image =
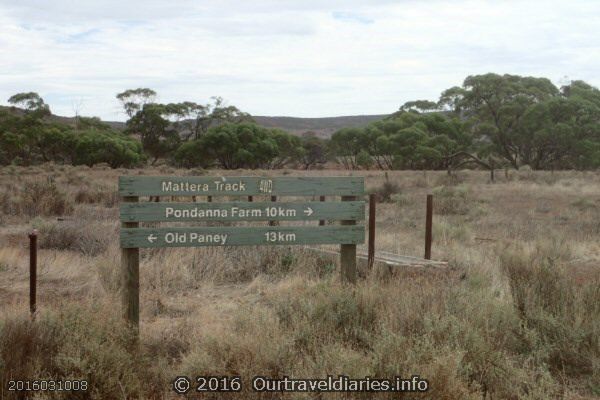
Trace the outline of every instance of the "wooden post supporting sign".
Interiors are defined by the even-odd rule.
[[[277,226],[279,222],[272,220],[268,222],[269,226]],[[271,196],[271,202],[276,202],[277,200],[277,196]]]
[[[139,248],[121,248],[121,255],[122,283],[122,299],[124,315],[125,319],[137,328],[139,324]],[[139,196],[122,196],[122,203],[138,203]],[[121,226],[125,229],[136,228],[139,226],[139,222],[129,222],[123,221]]]
[[[357,277],[356,254],[356,244],[340,244],[340,269],[342,282],[352,283],[352,284],[356,283]],[[353,220],[342,220],[340,225],[354,225],[357,223]],[[342,202],[347,201],[352,201],[356,200],[356,196],[342,196]]]
[[[373,193],[369,195],[369,214],[368,221],[369,225],[368,232],[368,258],[367,263],[369,271],[373,268],[375,256],[375,240],[376,218],[376,195]]]

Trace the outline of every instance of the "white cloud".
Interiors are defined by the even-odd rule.
[[[0,1],[0,103],[20,91],[38,91],[58,114],[73,115],[73,103],[82,102],[81,113],[109,119],[124,119],[114,95],[127,88],[150,87],[158,91],[161,101],[207,101],[211,96],[219,95],[246,111],[259,115],[324,116],[392,112],[405,101],[424,98],[435,99],[443,89],[459,84],[467,75],[487,72],[510,73],[548,77],[556,82],[565,75],[600,86],[599,53],[600,2],[594,1],[421,1],[231,1],[214,2],[184,1],[111,1],[84,2],[61,0],[46,2],[22,1]]]

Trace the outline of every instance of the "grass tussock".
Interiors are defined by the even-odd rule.
[[[39,247],[43,249],[64,250],[78,252],[85,255],[91,256],[95,256],[105,252],[109,245],[111,238],[115,233],[113,227],[105,226],[97,224],[94,229],[89,229],[89,224],[76,220],[71,221],[42,221],[34,226],[39,230]]]
[[[516,172],[516,176],[519,181],[536,183],[546,185],[553,185],[557,183],[560,179],[560,175],[551,171],[536,171],[532,170],[529,166],[523,166]]]
[[[587,276],[584,282],[577,282],[570,276],[564,263],[566,256],[564,246],[552,242],[545,245],[539,245],[532,249],[517,248],[505,251],[500,255],[501,267],[508,280],[513,303],[524,329],[524,344],[528,346],[528,350],[542,357],[554,375],[570,378],[586,378],[595,390],[600,390],[600,377],[598,369],[600,365],[600,274],[594,274]]]
[[[321,276],[331,274],[333,270],[302,253],[297,252],[285,247],[274,246],[259,250],[255,247],[241,247],[225,249],[215,248],[205,248],[184,250],[180,249],[159,249],[145,253],[149,256],[141,261],[147,271],[141,278],[141,284],[165,294],[178,292],[182,290],[193,290],[203,283],[220,284],[247,284],[258,277],[275,281],[283,279],[287,276],[294,274],[301,274],[305,276]],[[114,263],[118,261],[117,255],[112,255],[100,263],[103,279],[107,287],[114,287],[115,283],[110,281],[119,277],[110,272]],[[164,265],[175,264],[179,267],[165,270]]]
[[[6,215],[35,217],[42,216],[58,216],[71,214],[73,211],[73,201],[60,189],[56,183],[50,180],[46,181],[35,180],[26,182],[21,186],[14,184],[9,184],[0,189],[0,200],[2,204],[2,212]]]
[[[119,201],[119,197],[117,192],[108,188],[100,189],[91,189],[85,187],[78,189],[74,195],[74,199],[75,203],[80,204],[100,204],[106,207],[111,208],[116,206]]]
[[[464,215],[469,213],[473,206],[473,202],[470,195],[469,190],[467,186],[460,186],[452,187],[446,186],[436,187],[433,191],[434,199],[434,212],[441,215]]]
[[[584,197],[576,200],[571,203],[571,206],[582,212],[591,211],[599,211],[600,209],[600,200],[593,201],[593,200]]]
[[[77,307],[69,306],[57,312],[41,312],[35,322],[23,315],[4,315],[0,322],[0,375],[2,382],[19,379],[72,379],[85,379],[90,384],[86,392],[72,392],[64,393],[64,398],[106,399],[111,398],[138,398],[163,392],[164,373],[154,361],[149,353],[138,347],[133,332],[125,326],[121,319],[108,309],[101,307]]]
[[[435,180],[435,186],[457,186],[465,183],[466,179],[466,175],[461,172],[454,172],[450,174],[446,174],[438,176]]]
[[[486,288],[478,288],[475,295],[466,287],[472,283],[466,282],[464,287],[444,290],[423,280],[405,285],[383,285],[368,281],[353,290],[328,282],[303,282],[297,279],[266,295],[263,307],[242,308],[236,315],[233,323],[234,329],[224,334],[206,336],[184,356],[180,367],[183,374],[198,371],[214,374],[224,371],[242,375],[246,380],[256,373],[271,376],[324,376],[328,374],[348,374],[354,376],[410,376],[417,373],[429,380],[431,389],[426,398],[447,399],[478,399],[488,395],[494,398],[552,398],[558,394],[555,379],[542,360],[538,362],[530,358],[529,349],[524,350],[519,317],[509,305],[484,292]],[[478,297],[478,305],[473,304]]]

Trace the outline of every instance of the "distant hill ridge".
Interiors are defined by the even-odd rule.
[[[270,128],[277,128],[299,135],[305,132],[310,131],[315,133],[321,137],[330,137],[336,131],[342,128],[349,127],[362,127],[367,125],[372,122],[380,120],[388,116],[388,114],[381,114],[377,115],[367,115],[345,116],[314,118],[309,118],[274,116],[252,116],[259,125]]]
[[[380,114],[378,115],[363,115],[345,116],[312,118],[308,118],[281,116],[252,116],[259,125],[269,128],[277,128],[296,135],[300,135],[305,132],[314,132],[318,137],[329,138],[336,131],[342,128],[349,127],[363,127],[373,122],[384,118],[390,114]],[[52,114],[51,118],[57,122],[74,125],[75,117],[65,117]],[[103,121],[115,129],[122,130],[125,128],[125,123],[117,121]],[[23,110],[12,107],[0,106],[0,110],[10,110],[22,114]]]

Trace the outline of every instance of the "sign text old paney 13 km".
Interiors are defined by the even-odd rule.
[[[126,318],[137,326],[139,322],[139,248],[150,247],[188,247],[211,246],[333,244],[341,244],[341,274],[343,280],[352,282],[356,281],[356,244],[364,243],[365,227],[356,225],[356,221],[364,220],[364,201],[357,200],[364,195],[364,177],[178,177],[124,176],[119,178],[119,193],[122,200],[120,211],[122,226],[120,237],[124,283],[123,295]],[[252,196],[270,196],[271,201],[191,202],[139,202],[139,196],[195,196],[227,196],[237,199]],[[196,224],[210,221],[232,222],[245,221],[269,221],[269,226],[204,226]],[[302,202],[287,202],[275,201],[283,197],[312,197],[317,196],[341,196],[341,202],[306,201]],[[332,220],[341,221],[339,225],[279,226],[277,221],[314,221]],[[143,222],[192,222],[194,226],[152,227],[139,227]]]

